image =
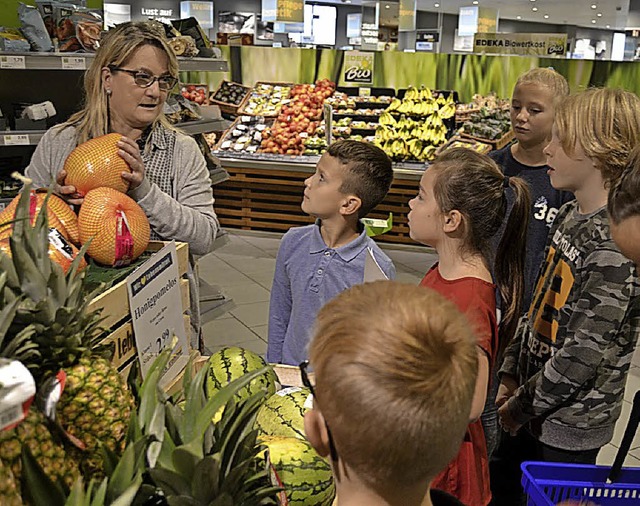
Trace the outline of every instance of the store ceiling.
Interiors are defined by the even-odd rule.
[[[506,19],[555,24],[566,24],[604,29],[623,29],[628,26],[629,8],[629,0],[478,0],[478,5],[498,9],[500,19]],[[472,5],[472,0],[417,0],[417,6],[419,10],[455,14],[459,13],[459,8]],[[344,0],[329,0],[331,3],[361,5],[363,0],[352,0],[348,3]]]

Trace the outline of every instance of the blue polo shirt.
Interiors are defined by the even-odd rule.
[[[313,325],[317,313],[323,305],[344,290],[354,285],[363,283],[365,261],[367,250],[371,249],[374,257],[389,279],[395,278],[395,267],[390,259],[364,231],[355,240],[337,249],[329,248],[325,243],[320,232],[320,221],[315,224],[291,229],[283,236],[277,256],[275,273],[271,292],[270,305],[267,358],[268,362],[296,365],[308,358],[308,344],[312,336]]]

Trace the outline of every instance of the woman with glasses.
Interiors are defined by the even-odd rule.
[[[56,193],[73,205],[80,205],[83,200],[74,187],[65,184],[66,173],[62,168],[67,157],[78,144],[109,133],[121,134],[119,155],[130,165],[131,173],[121,174],[129,184],[128,195],[136,201],[145,212],[151,225],[152,239],[188,242],[192,255],[203,255],[211,251],[219,226],[213,207],[214,202],[209,175],[205,160],[195,141],[172,127],[163,113],[163,107],[168,95],[177,83],[178,63],[176,56],[168,45],[163,31],[146,22],[128,22],[117,26],[106,34],[84,78],[84,103],[82,108],[65,122],[47,131],[36,149],[25,174],[34,180],[34,186],[48,187],[54,181]],[[199,325],[198,292],[196,279],[190,270],[192,346],[199,345]]]

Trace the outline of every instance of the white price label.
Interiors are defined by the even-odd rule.
[[[361,87],[359,89],[359,96],[362,97],[370,97],[371,95],[371,88]]]
[[[155,358],[166,348],[173,346],[173,336],[178,337],[179,349],[174,353],[160,382],[166,384],[178,376],[189,360],[189,345],[183,319],[183,309],[179,281],[178,262],[175,242],[170,242],[126,278],[134,333],[143,380]]]
[[[27,145],[31,144],[28,134],[15,134],[13,135],[4,135],[3,137],[5,145]]]
[[[7,69],[26,69],[26,63],[25,56],[15,55],[2,55],[0,58],[0,68]]]
[[[84,57],[62,57],[62,70],[86,70],[86,61]]]
[[[22,406],[12,406],[5,411],[0,413],[0,429],[3,429],[7,427],[11,426],[20,421],[25,417]]]

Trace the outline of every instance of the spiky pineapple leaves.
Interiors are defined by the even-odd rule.
[[[256,414],[266,395],[265,391],[258,392],[248,399],[237,402],[234,396],[243,388],[265,372],[266,368],[252,372],[230,383],[208,400],[203,392],[207,370],[203,367],[192,379],[189,365],[183,383],[184,410],[170,401],[166,405],[166,428],[155,468],[149,470],[150,479],[162,490],[170,506],[193,506],[208,505],[219,506],[239,504],[248,505],[275,504],[275,495],[280,489],[271,486],[267,472],[263,469],[257,456],[261,449],[256,446],[257,431],[253,430]],[[211,419],[222,409],[222,418],[214,425]],[[149,410],[144,417],[152,419]]]
[[[107,476],[100,483],[92,479],[86,487],[81,477],[76,481],[68,495],[64,486],[51,480],[46,474],[25,445],[23,449],[22,457],[23,465],[23,490],[31,506],[130,506],[133,502],[143,481],[143,477],[145,470],[145,454],[149,441],[149,437],[143,437],[137,441],[128,445],[122,456],[114,467],[106,466]]]

